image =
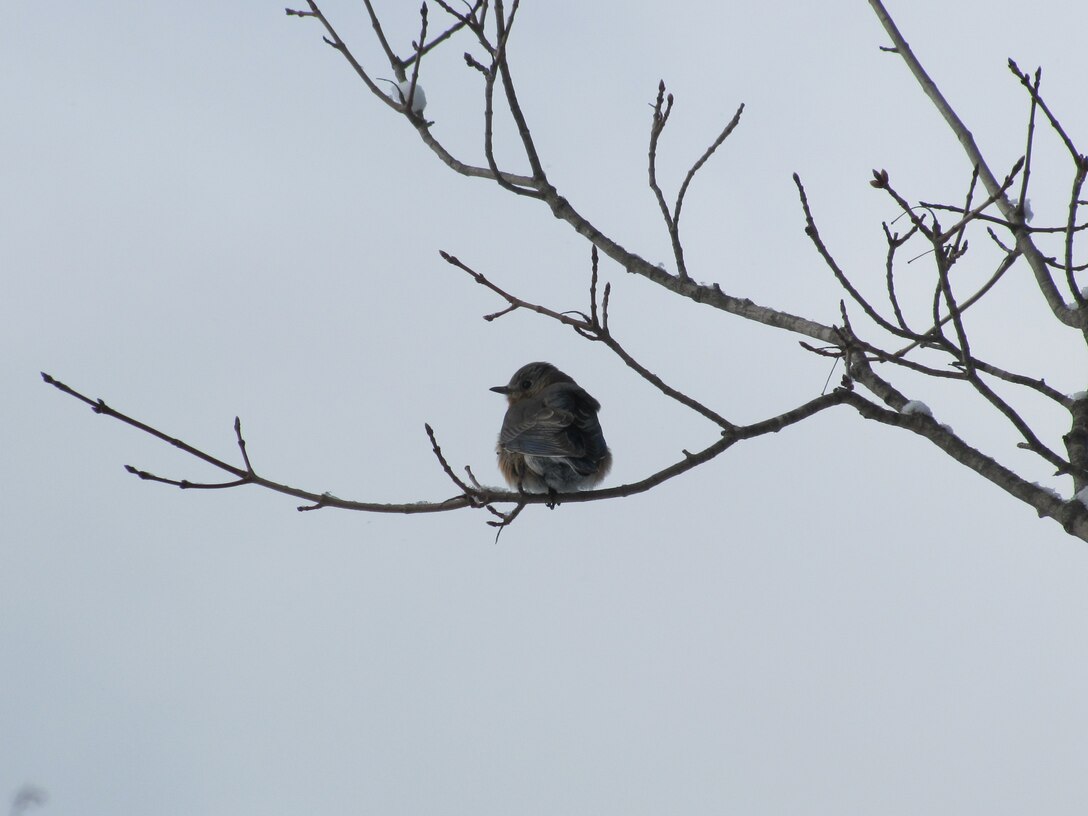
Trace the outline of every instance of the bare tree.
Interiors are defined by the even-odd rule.
[[[732,446],[787,428],[835,406],[849,406],[862,418],[913,433],[1080,538],[1088,541],[1088,397],[1061,393],[1035,374],[1008,371],[971,342],[967,314],[1013,266],[1026,263],[1054,319],[1088,339],[1088,288],[1078,287],[1077,276],[1088,264],[1076,264],[1075,242],[1088,223],[1077,221],[1088,157],[1080,153],[1041,94],[1041,71],[1025,73],[1010,59],[1008,68],[1024,88],[1027,114],[1025,154],[1012,167],[993,171],[969,131],[929,77],[879,0],[869,2],[891,41],[881,49],[902,60],[968,154],[962,201],[929,203],[901,193],[885,170],[874,170],[871,185],[891,200],[900,218],[881,225],[886,241],[881,299],[863,293],[875,282],[855,279],[839,263],[821,234],[801,177],[794,177],[807,236],[842,293],[839,324],[828,325],[729,293],[716,283],[700,283],[688,272],[680,226],[684,202],[694,178],[741,122],[742,104],[686,174],[673,201],[666,198],[657,176],[658,141],[668,124],[675,100],[660,83],[653,105],[648,137],[648,181],[672,246],[675,274],[650,262],[589,222],[550,180],[519,99],[507,51],[519,1],[479,0],[458,7],[435,0],[446,19],[439,35],[430,35],[428,5],[421,6],[419,36],[403,57],[395,51],[370,0],[364,0],[375,37],[396,79],[389,90],[360,62],[315,1],[305,9],[287,9],[287,14],[319,23],[326,43],[340,53],[381,106],[409,123],[425,146],[455,173],[489,180],[513,196],[541,204],[591,244],[587,305],[575,310],[529,302],[448,252],[441,253],[445,261],[494,293],[503,308],[484,317],[490,321],[519,309],[532,311],[602,345],[666,396],[706,418],[714,428],[705,447],[634,483],[559,496],[499,490],[481,484],[467,467],[461,477],[444,456],[432,428],[425,428],[435,457],[457,492],[444,501],[385,504],[346,500],[268,480],[253,469],[238,418],[234,425],[241,463],[230,464],[84,395],[44,373],[45,381],[105,414],[158,438],[228,473],[229,481],[207,484],[162,477],[128,466],[140,478],[191,489],[222,489],[251,484],[307,500],[301,511],[330,508],[392,513],[433,513],[470,507],[487,509],[500,530],[530,504],[599,501],[643,492],[717,457]],[[631,356],[609,327],[610,286],[599,287],[598,266],[602,254],[627,272],[645,277],[669,293],[800,337],[805,352],[841,361],[845,372],[839,386],[780,414],[744,426],[677,389]],[[1072,483],[1069,499],[1027,480],[988,453],[973,447],[904,392],[900,376],[907,373],[949,382],[1009,424],[1025,449]],[[435,137],[425,114],[420,68],[428,52],[468,40],[464,61],[482,80],[484,140],[482,166],[458,158]],[[1029,199],[1033,151],[1039,119],[1059,137],[1072,160],[1068,215],[1064,225],[1032,226]],[[1000,252],[985,284],[964,292],[952,272],[968,256],[969,236],[982,231]],[[930,264],[928,308],[918,315],[904,305],[900,275],[904,256]],[[495,147],[497,110],[514,122],[523,169],[500,168]],[[1060,405],[1069,415],[1068,428],[1033,427],[1023,416],[1031,401]]]

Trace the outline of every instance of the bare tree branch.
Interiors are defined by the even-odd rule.
[[[894,52],[902,58],[927,96],[940,113],[959,140],[973,166],[977,166],[984,186],[991,196],[997,195],[1000,187],[975,142],[973,136],[923,68],[880,0],[869,0],[870,5],[894,44]],[[1055,316],[1066,325],[1088,331],[1088,319],[1083,312],[1069,307],[1063,300],[1056,287],[1042,256],[1026,230],[1016,230],[1017,246],[1033,270],[1039,288]],[[1000,210],[1010,223],[1022,224],[1023,220],[1008,199],[1002,196],[996,200]]]
[[[433,449],[445,472],[462,490],[461,494],[440,502],[378,503],[340,499],[329,492],[319,493],[289,486],[237,468],[211,455],[109,407],[101,400],[91,399],[43,372],[43,380],[65,393],[91,406],[96,413],[111,417],[176,447],[187,454],[239,477],[235,482],[215,484],[168,479],[127,466],[127,470],[143,479],[185,488],[221,489],[249,484],[305,500],[312,504],[298,507],[302,511],[330,508],[368,512],[408,514],[446,512],[466,508],[483,508],[504,503],[519,505],[580,503],[637,495],[712,460],[737,442],[776,432],[843,401],[838,394],[825,395],[781,414],[747,426],[736,427],[725,433],[722,438],[696,453],[685,452],[681,460],[638,481],[609,488],[572,493],[528,493],[470,486],[455,477],[439,448],[429,425],[427,426]]]
[[[728,124],[688,171],[681,185],[671,213],[657,179],[656,163],[659,138],[667,123],[674,101],[672,93],[665,97],[665,84],[663,80],[659,83],[657,96],[653,108],[648,156],[648,167],[649,183],[662,213],[671,242],[678,275],[683,280],[689,279],[683,248],[679,233],[679,221],[684,199],[691,182],[696,174],[737,126],[744,108],[742,103]]]
[[[589,339],[602,342],[632,369],[666,395],[705,417],[726,430],[734,430],[737,426],[698,401],[669,386],[658,376],[636,361],[610,333],[605,320],[598,321],[595,303],[596,265],[594,256],[594,275],[591,287],[591,317],[582,316],[580,320],[570,316],[571,312],[559,312],[522,300],[498,287],[485,277],[446,252],[439,252],[445,261],[469,274],[474,280],[497,294],[509,303],[509,307],[497,313],[485,316],[486,320],[491,321],[518,308],[522,308],[551,318],[574,329],[581,335]],[[601,313],[603,318],[608,310],[606,306]]]
[[[902,214],[882,227],[887,245],[883,274],[888,306],[866,297],[867,279],[848,276],[822,238],[805,187],[794,173],[806,233],[837,284],[875,326],[875,338],[862,337],[852,324],[846,301],[839,300],[841,324],[829,325],[727,293],[719,283],[696,283],[688,268],[678,222],[692,181],[740,122],[743,105],[686,173],[671,208],[658,180],[657,150],[675,100],[661,81],[654,104],[648,151],[648,181],[669,234],[677,274],[658,267],[597,228],[551,182],[518,95],[510,60],[511,36],[520,0],[464,0],[464,12],[436,0],[453,22],[428,42],[428,6],[420,7],[420,33],[407,59],[397,56],[371,0],[363,0],[375,38],[398,79],[399,100],[383,93],[313,0],[306,0],[308,10],[287,10],[288,15],[319,20],[325,31],[324,41],[341,54],[375,97],[409,122],[424,143],[442,162],[461,175],[485,178],[521,198],[536,199],[592,245],[588,311],[554,309],[522,299],[444,251],[441,258],[499,297],[506,306],[483,317],[491,322],[520,309],[530,311],[566,326],[588,341],[599,342],[659,392],[714,423],[718,438],[693,454],[683,449],[681,459],[635,482],[597,490],[565,494],[533,494],[483,486],[465,465],[466,482],[449,463],[430,424],[424,426],[437,464],[458,492],[444,501],[388,503],[350,501],[273,481],[256,473],[237,417],[233,428],[243,466],[223,460],[84,395],[43,373],[44,381],[104,414],[169,444],[229,476],[221,482],[166,478],[127,465],[126,470],[142,479],[188,489],[220,490],[252,485],[305,500],[302,511],[330,508],[405,514],[444,512],[465,508],[485,509],[499,536],[529,505],[597,501],[639,494],[714,459],[736,444],[793,426],[835,405],[850,405],[861,417],[921,435],[953,459],[1088,542],[1088,506],[1080,499],[1064,501],[1054,492],[1027,481],[926,415],[902,413],[911,403],[895,378],[902,370],[943,382],[962,381],[982,398],[977,404],[1002,415],[1011,427],[1009,445],[1030,450],[1072,481],[1076,492],[1088,485],[1088,399],[1063,394],[1039,376],[1016,373],[991,362],[970,335],[966,312],[982,300],[1020,257],[1024,257],[1049,308],[1058,320],[1088,336],[1088,298],[1078,285],[1075,240],[1088,229],[1077,221],[1088,164],[1040,94],[1041,70],[1029,77],[1010,59],[1009,66],[1029,94],[1025,154],[1000,183],[987,165],[969,130],[927,74],[879,0],[869,0],[894,46],[882,49],[899,55],[963,146],[971,163],[971,177],[961,204],[911,202],[891,185],[887,170],[874,171],[871,185],[888,195]],[[751,425],[738,425],[713,408],[675,388],[627,352],[609,329],[610,283],[599,292],[599,253],[673,294],[752,322],[800,335],[806,351],[845,362],[841,387]],[[483,76],[483,167],[456,159],[431,133],[430,123],[412,111],[424,56],[465,30],[487,56],[464,55],[466,65]],[[1072,156],[1075,166],[1065,224],[1029,227],[1028,196],[1037,161],[1035,117],[1040,110]],[[1004,254],[986,281],[962,300],[955,290],[966,287],[952,268],[966,259],[977,222]],[[1070,429],[1063,436],[1067,457],[1055,452],[1056,430],[1030,424],[1020,403],[1029,397],[1059,403],[1070,413]],[[912,313],[906,280],[897,277],[896,261],[920,245],[926,249],[906,263],[925,257],[934,267],[919,293],[928,296],[919,313]],[[495,117],[510,115],[528,173],[511,173],[501,168],[496,157]],[[1044,256],[1035,239],[1043,246],[1064,244],[1062,253]],[[910,222],[904,234],[891,231],[900,217]],[[1054,274],[1069,288],[1072,306],[1059,290]],[[997,380],[1021,387],[997,394]],[[1020,196],[1013,202],[1007,195],[1018,178]],[[944,212],[954,213],[952,226],[941,226]],[[865,388],[876,400],[854,392],[855,383]],[[722,278],[732,270],[715,269]]]

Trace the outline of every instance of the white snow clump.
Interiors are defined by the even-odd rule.
[[[395,83],[389,80],[393,86],[389,93],[389,97],[400,104],[406,104],[408,96],[411,90],[411,80],[405,80]],[[427,104],[426,96],[421,84],[417,82],[412,97],[412,112],[417,115],[421,115]]]
[[[931,410],[924,402],[916,400],[911,400],[905,404],[900,412],[905,415],[921,414],[932,418],[933,415]]]
[[[1025,198],[1023,204],[1023,216],[1025,223],[1030,222],[1033,217],[1033,211],[1030,202],[1030,198]],[[1013,204],[1014,208],[1019,206],[1019,200],[1016,198],[1012,198],[1011,203]]]
[[[1078,391],[1069,395],[1071,400],[1076,401],[1088,399],[1088,391]]]
[[[1058,499],[1064,501],[1060,493],[1054,489],[1043,485],[1038,482],[1032,482],[1032,485],[1040,489]]]

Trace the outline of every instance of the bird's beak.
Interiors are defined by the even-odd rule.
[[[504,385],[500,386],[491,387],[489,390],[493,392],[505,395],[509,395],[511,391],[509,386]]]

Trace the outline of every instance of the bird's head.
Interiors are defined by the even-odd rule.
[[[569,382],[574,383],[573,379],[549,363],[545,362],[534,362],[521,367],[511,378],[507,385],[492,387],[491,391],[506,395],[510,404],[535,396],[545,388],[556,383]]]

